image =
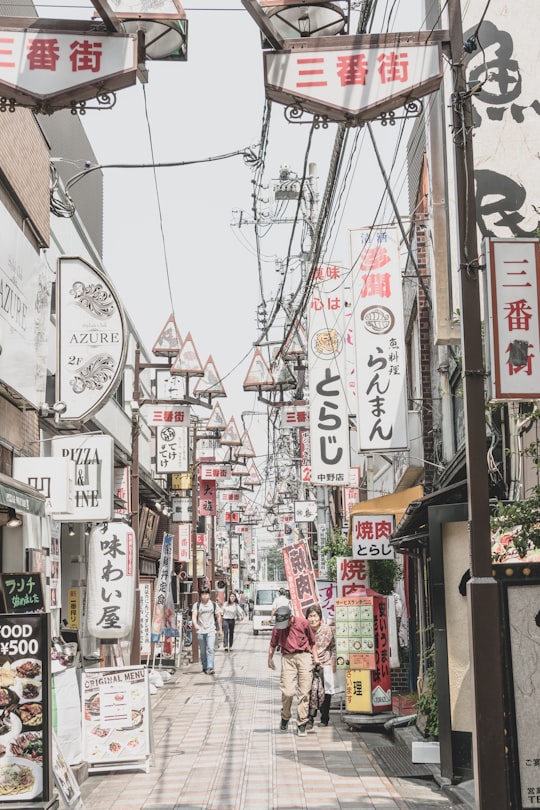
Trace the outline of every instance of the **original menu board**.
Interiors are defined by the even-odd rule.
[[[344,597],[335,599],[335,628],[337,663],[337,669],[376,670],[376,657],[373,606],[373,597]]]
[[[113,770],[129,766],[141,761],[148,761],[150,753],[148,669],[142,666],[119,668],[105,668],[84,670],[82,680],[83,724],[83,756],[93,770]]]
[[[50,642],[49,615],[0,615],[0,806],[7,802],[11,808],[20,802],[26,809],[34,803],[48,802],[52,798],[50,700]]]

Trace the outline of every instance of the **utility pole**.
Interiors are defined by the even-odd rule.
[[[473,155],[472,148],[472,103],[465,72],[461,7],[460,0],[448,0],[449,25],[452,68],[454,72],[453,121],[455,151],[460,261],[461,315],[468,497],[470,566],[471,576],[467,586],[469,617],[469,643],[472,681],[473,757],[476,807],[480,810],[508,810],[507,761],[505,749],[503,650],[500,610],[500,590],[492,575],[491,545],[484,390],[483,343],[481,327],[480,286],[480,266],[478,257]]]

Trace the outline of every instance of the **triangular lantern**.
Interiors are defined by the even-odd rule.
[[[248,470],[249,476],[244,483],[248,483],[254,486],[259,486],[262,482],[262,480],[258,470],[254,462],[250,462],[252,463],[248,466]]]
[[[249,369],[243,384],[244,391],[271,390],[275,384],[273,376],[268,365],[265,360],[261,351],[258,347],[254,353]]]
[[[296,357],[306,355],[307,340],[307,336],[304,328],[299,324],[290,334],[284,344],[280,355],[286,359],[293,359]]]
[[[240,446],[242,442],[234,417],[231,417],[221,437],[220,441],[221,445]]]
[[[248,432],[249,431],[245,430],[241,438],[241,445],[238,449],[237,453],[237,457],[240,458],[255,457],[256,454]]]
[[[225,418],[223,412],[219,403],[216,403],[205,427],[209,430],[224,430],[226,426]]]
[[[156,355],[167,355],[171,356],[179,353],[182,347],[182,340],[175,321],[173,314],[171,314],[168,319],[165,325],[161,331],[156,342],[153,347],[152,352]]]
[[[285,361],[280,357],[273,362],[272,373],[275,383],[275,387],[279,387],[283,390],[288,389],[294,389],[297,383],[296,379],[288,367]]]
[[[204,372],[198,353],[192,338],[191,333],[188,333],[180,351],[171,366],[170,374],[177,374],[195,376],[203,376]]]
[[[198,380],[193,390],[193,394],[206,394],[212,397],[225,397],[226,393],[211,355],[207,361],[202,378]]]

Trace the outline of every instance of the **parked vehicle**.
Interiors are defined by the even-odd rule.
[[[280,588],[285,588],[287,597],[290,598],[287,582],[257,582],[253,584],[253,634],[258,635],[260,630],[271,630],[275,621],[271,616],[272,603],[279,594]]]

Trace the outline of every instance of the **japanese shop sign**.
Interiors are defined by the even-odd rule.
[[[230,465],[224,464],[201,464],[199,468],[199,476],[201,480],[209,481],[213,480],[215,481],[219,480],[221,482],[226,479],[230,470]]]
[[[394,522],[392,517],[387,515],[373,515],[357,514],[352,516],[351,536],[352,540],[352,556],[357,559],[371,560],[395,558],[394,551],[390,543],[390,536],[394,528]]]
[[[365,560],[354,559],[350,557],[336,557],[337,571],[337,596],[344,597],[353,594],[360,589],[369,587],[369,571],[367,563]]]
[[[163,425],[156,428],[156,471],[165,473],[180,472],[187,472],[189,468],[189,431],[188,427],[179,427],[172,425]]]
[[[57,347],[56,368],[56,401],[65,403],[66,409],[56,417],[62,421],[87,421],[109,398],[116,389],[124,368],[127,349],[127,334],[124,313],[120,300],[105,274],[80,258],[63,256],[58,259],[56,281]]]
[[[134,531],[126,523],[110,523],[96,527],[91,531],[89,539],[87,586],[87,622],[88,632],[96,638],[111,639],[125,639],[131,633],[134,614],[135,586],[137,558],[136,544]]]
[[[45,612],[41,573],[31,572],[24,573],[0,573],[0,590],[4,606],[4,613],[40,613]]]
[[[51,730],[50,698],[51,694],[50,655],[50,615],[43,614],[39,616],[0,616],[0,666],[2,673],[2,723],[3,729],[2,744],[0,806],[5,804],[11,808],[26,808],[50,806],[49,801],[52,797]]]
[[[149,656],[151,653],[151,641],[150,637],[151,629],[151,618],[153,599],[153,589],[154,579],[141,579],[139,583],[140,642],[140,649],[141,655]]]
[[[114,668],[88,669],[83,672],[81,688],[84,711],[82,729],[83,756],[90,766],[100,770],[114,769],[118,764],[144,760],[150,756],[150,706],[147,666],[132,666],[134,667]]]
[[[306,542],[302,541],[294,545],[282,547],[282,549],[286,578],[295,615],[305,615],[306,609],[319,603],[319,599],[309,547]]]
[[[144,418],[148,425],[153,426],[169,425],[182,426],[189,426],[190,420],[190,407],[173,404],[169,405],[145,405],[143,411]]]
[[[355,487],[348,486],[343,488],[343,509],[346,520],[350,514],[350,510],[354,504],[358,503],[359,499],[359,489]]]
[[[127,466],[114,467],[114,497],[124,502],[124,506],[119,506],[115,504],[115,512],[121,514],[127,514],[131,512],[131,468]]]
[[[401,273],[399,258],[399,240],[397,227],[381,226],[350,231],[353,274],[354,341],[356,357],[359,448],[361,452],[380,452],[407,448],[407,397],[405,344]]]
[[[114,441],[111,436],[84,434],[75,434],[70,436],[55,437],[51,442],[51,454],[53,458],[61,458],[71,460],[75,465],[75,491],[72,521],[87,522],[110,520],[114,513],[113,490],[114,462]]]
[[[324,619],[327,623],[335,618],[335,601],[337,590],[336,583],[329,580],[318,578],[317,577],[316,584],[319,600],[319,604],[323,613]]]
[[[535,399],[540,397],[540,289],[538,278],[540,271],[540,248],[538,239],[488,239],[486,243],[490,308],[493,395],[494,399]]]
[[[317,516],[317,501],[294,501],[294,522],[311,522],[315,520]]]
[[[171,582],[173,563],[173,537],[170,533],[163,536],[159,573],[155,586],[154,601],[154,606],[151,629],[151,642],[159,642],[162,634],[169,637],[179,635],[176,626],[176,616],[172,597]]]
[[[368,597],[346,597],[336,599],[335,611],[337,667],[343,669],[349,668],[356,669],[375,669],[375,657],[373,607],[373,600]]]
[[[179,562],[189,562],[191,555],[191,526],[187,522],[176,526],[178,539],[177,552],[176,556]]]
[[[284,407],[281,409],[282,417],[282,428],[291,428],[304,427],[309,424],[309,413],[306,407],[293,406],[291,407]]]
[[[47,348],[50,325],[51,274],[43,258],[39,256],[3,204],[0,208],[0,290],[0,344],[2,348],[0,355],[0,379],[9,381],[10,386],[29,402],[37,407],[46,400],[46,385],[48,352]]]
[[[322,266],[315,271],[315,281],[309,306],[308,325],[309,407],[311,431],[311,481],[318,485],[343,485],[349,479],[349,438],[348,411],[345,390],[345,361],[343,331],[343,319],[344,307],[341,268]]]
[[[137,40],[133,37],[116,34],[98,33],[94,31],[66,32],[33,29],[24,31],[2,29],[0,33],[0,93],[9,99],[14,98],[19,104],[51,110],[69,107],[71,103],[85,100],[135,84],[137,65]]]
[[[18,457],[13,459],[13,477],[18,480],[29,485],[38,491],[46,498],[47,506],[47,513],[56,516],[72,515],[74,503],[75,465],[68,459],[52,459],[48,457]]]
[[[201,480],[199,487],[199,516],[211,516],[216,515],[216,480]]]
[[[171,499],[172,513],[171,520],[174,522],[191,522],[192,518],[192,501],[191,497],[175,497]]]
[[[305,40],[300,43],[286,42],[288,50],[264,53],[266,95],[270,99],[285,105],[299,105],[307,112],[328,116],[331,120],[343,122],[353,118],[359,122],[371,120],[412,100],[434,92],[439,86],[442,76],[440,44],[418,44],[419,35],[400,34],[383,36],[327,37],[328,44],[314,48],[306,47]]]

